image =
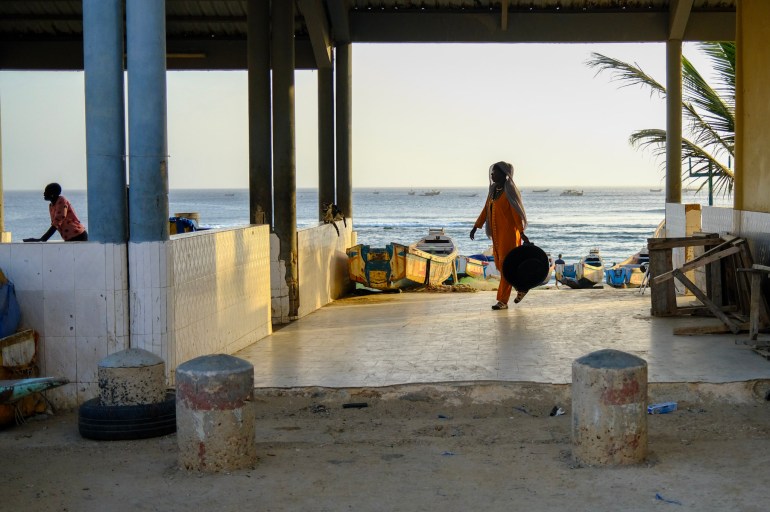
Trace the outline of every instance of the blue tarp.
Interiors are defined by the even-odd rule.
[[[21,312],[16,297],[14,284],[7,280],[4,284],[0,285],[0,338],[8,336],[16,332],[20,321]]]

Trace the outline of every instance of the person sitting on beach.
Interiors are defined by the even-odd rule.
[[[527,226],[527,219],[520,192],[513,180],[513,166],[506,162],[497,162],[490,167],[490,183],[488,196],[484,207],[481,212],[470,233],[470,239],[474,241],[476,230],[485,225],[486,234],[492,239],[494,261],[497,268],[502,269],[503,262],[510,251],[522,244],[522,240],[527,241],[524,231]],[[493,311],[507,309],[512,287],[501,271],[500,282],[497,293],[497,303],[492,306]],[[522,300],[528,291],[519,291],[513,302],[517,303]]]
[[[557,259],[554,263],[555,267],[554,266],[556,288],[560,287],[559,286],[560,279],[562,279],[564,272],[565,262],[562,258],[562,254],[560,253]]]
[[[46,242],[57,230],[65,242],[78,241],[87,241],[88,237],[85,226],[79,220],[72,205],[65,197],[61,195],[61,186],[57,183],[50,183],[45,188],[43,197],[46,201],[50,201],[49,210],[51,222],[51,226],[41,238],[27,238],[22,240],[25,242]]]

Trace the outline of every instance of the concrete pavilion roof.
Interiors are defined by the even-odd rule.
[[[428,42],[435,43],[466,42],[663,42],[669,39],[696,40],[735,40],[736,0],[279,0],[296,2],[295,40],[297,68],[329,67],[329,47],[336,42],[369,43]],[[0,69],[74,70],[83,68],[82,33],[82,0],[0,0]],[[246,69],[247,0],[166,0],[168,69]]]

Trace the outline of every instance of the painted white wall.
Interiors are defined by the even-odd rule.
[[[126,272],[126,245],[103,244],[92,242],[49,242],[0,244],[0,267],[14,285],[22,313],[21,328],[35,330],[38,335],[37,358],[42,376],[66,377],[70,384],[48,391],[47,396],[56,407],[70,408],[98,394],[97,374],[98,362],[111,353],[128,348],[128,282]]]
[[[339,235],[331,224],[323,224],[298,231],[298,265],[300,304],[298,314],[300,318],[320,308],[345,294],[350,289],[351,283],[349,276],[346,249],[351,246],[352,234],[352,223],[349,219],[346,227],[342,222],[338,222]]]
[[[171,383],[175,367],[200,355],[235,352],[271,334],[269,227],[263,225],[231,229],[212,230],[178,235],[166,242],[129,243],[129,267],[131,303],[131,346],[151,351],[165,360]]]

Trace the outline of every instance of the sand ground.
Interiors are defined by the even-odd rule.
[[[569,385],[494,383],[463,383],[338,390],[315,388],[288,390],[260,389],[255,396],[258,460],[254,468],[213,475],[179,469],[176,435],[137,441],[97,442],[79,437],[76,411],[39,417],[0,433],[0,456],[4,462],[0,484],[0,510],[87,511],[314,510],[538,511],[659,510],[734,511],[768,511],[767,472],[770,462],[770,404],[767,400],[767,381],[696,388],[691,383],[649,389],[654,397],[678,397],[679,410],[672,414],[648,416],[649,456],[645,464],[612,468],[580,467],[571,456],[571,414]],[[342,408],[346,402],[367,402],[368,408]],[[567,414],[549,416],[554,405],[561,406]]]

